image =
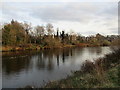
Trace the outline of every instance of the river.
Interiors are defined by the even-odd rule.
[[[57,49],[46,50],[34,51],[26,51],[8,52],[3,52],[2,55],[2,87],[5,88],[17,88],[24,87],[28,85],[39,87],[44,86],[47,82],[51,81],[58,80],[65,78],[69,75],[71,75],[73,71],[80,70],[81,66],[85,60],[92,60],[92,61],[100,57],[103,57],[104,55],[109,53],[113,51],[112,50],[110,47],[85,47],[83,48],[75,48]]]

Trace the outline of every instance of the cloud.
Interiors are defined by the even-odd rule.
[[[70,21],[83,22],[87,23],[92,20],[100,18],[101,19],[107,20],[115,18],[117,15],[117,5],[112,3],[106,3],[108,4],[100,3],[70,3],[64,4],[66,3],[62,3],[60,4],[46,4],[40,7],[37,7],[39,8],[32,11],[30,15],[43,21],[48,22],[66,21]]]
[[[90,3],[91,4],[87,3],[89,4],[85,3],[70,3],[64,4],[66,3],[63,3],[59,4],[55,5],[57,4],[48,4],[47,6],[47,4],[42,7],[43,8],[39,7],[38,8],[38,9],[32,11],[34,12],[31,12],[31,16],[35,16],[37,18],[41,19],[43,21],[50,22],[65,21],[74,21],[83,22],[87,22],[91,19],[94,18],[93,12],[94,14],[97,10],[97,7],[95,7]]]
[[[38,3],[40,4],[36,3],[19,3],[21,4],[17,3],[5,3],[4,7],[3,8],[3,14],[9,15],[10,16],[14,16],[16,18],[21,18],[22,16],[26,16],[27,13],[27,11],[30,16],[46,22],[54,22],[54,21],[56,22],[60,20],[67,21],[73,21],[84,22],[88,22],[92,19],[103,17],[107,19],[108,18],[113,18],[109,15],[114,15],[113,17],[117,14],[116,11],[116,7],[106,7],[108,8],[104,7],[110,4],[104,5],[104,3],[98,3],[100,4],[96,3]],[[20,14],[23,13],[22,15]]]
[[[114,28],[109,28],[109,30],[113,33],[118,33],[118,27]]]
[[[120,0],[107,0],[101,1],[103,0],[5,0],[1,2],[118,2]]]
[[[54,24],[55,27],[60,27],[60,28],[65,30],[68,31],[71,29],[72,29],[77,32],[81,32],[81,29],[83,34],[90,34],[98,32],[109,34],[111,33],[112,34],[113,32],[114,31],[109,28],[116,28],[118,24],[118,16],[117,3],[111,3],[107,2],[105,3],[99,2],[101,3],[95,2],[82,2],[80,3],[76,2],[72,3],[68,2],[60,2],[62,3],[54,2],[41,2],[35,3],[37,2],[31,3],[21,3],[5,2],[4,4],[3,2],[2,14],[3,18],[1,19],[5,22],[12,20],[10,19],[15,19],[19,21],[27,21],[32,23],[35,25],[47,23],[51,23]]]

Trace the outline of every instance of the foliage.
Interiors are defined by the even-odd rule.
[[[57,27],[57,29],[55,32],[53,25],[49,23],[45,26],[41,25],[43,26],[38,25],[34,27],[30,26],[32,25],[25,22],[26,23],[20,23],[17,21],[12,20],[11,23],[5,24],[3,28],[2,29],[2,44],[6,46],[8,45],[13,46],[18,46],[30,44],[37,44],[42,46],[46,46],[46,45],[50,47],[59,46],[68,44],[69,45],[74,45],[81,46],[85,45],[90,46],[105,46],[112,45],[116,45],[120,44],[117,42],[120,40],[120,36],[118,35],[104,36],[100,34],[99,33],[94,36],[87,36],[87,37],[74,33],[73,31],[69,34],[64,31],[61,31],[61,33]]]
[[[27,43],[27,37],[28,37],[24,29],[21,24],[22,23],[20,23],[16,21],[11,21],[11,23],[10,24],[6,24],[2,30],[2,41],[3,45],[14,45],[23,44]]]

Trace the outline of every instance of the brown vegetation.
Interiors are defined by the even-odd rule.
[[[104,36],[98,33],[98,34],[92,36],[88,36],[86,37],[76,33],[72,32],[69,34],[64,31],[59,31],[59,29],[58,29],[55,31],[52,25],[52,24],[49,23],[45,26],[40,26],[32,27],[31,24],[25,23],[20,23],[17,21],[12,20],[11,23],[5,24],[3,28],[1,29],[2,33],[2,42],[3,48],[2,46],[2,51],[7,51],[24,50],[39,49],[43,48],[47,49],[54,48],[59,48],[75,46],[81,47],[96,46],[105,46],[114,45],[118,45],[118,41],[120,40],[120,36],[118,35]]]

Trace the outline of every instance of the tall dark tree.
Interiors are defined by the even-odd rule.
[[[59,37],[59,28],[57,28],[57,37]]]
[[[63,30],[61,35],[62,39],[62,43],[64,43],[65,32]]]

